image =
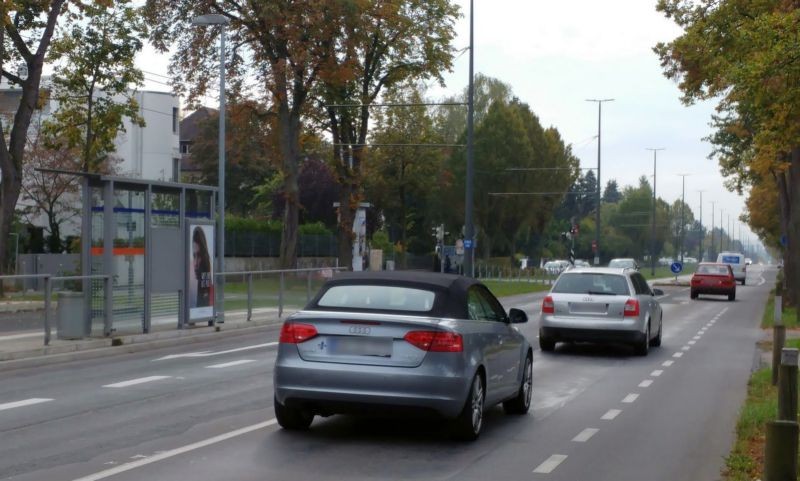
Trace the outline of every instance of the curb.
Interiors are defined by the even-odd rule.
[[[45,347],[33,350],[10,353],[10,359],[0,361],[0,372],[39,366],[105,357],[114,355],[134,353],[167,347],[185,345],[241,336],[269,330],[280,326],[284,320],[271,320],[267,321],[252,321],[247,324],[238,323],[227,326],[223,325],[178,331],[167,331],[151,334],[138,334],[86,342],[84,345],[65,346],[67,352],[50,353],[51,348]]]

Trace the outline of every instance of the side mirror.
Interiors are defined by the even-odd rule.
[[[509,319],[512,324],[523,323],[528,323],[528,317],[525,312],[521,310],[516,308],[509,309]]]
[[[660,289],[653,289],[653,295],[656,296],[662,296],[664,295],[664,291]]]

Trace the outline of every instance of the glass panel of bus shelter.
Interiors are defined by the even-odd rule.
[[[180,191],[172,189],[164,191],[159,191],[154,189],[151,200],[151,229],[168,229],[177,231],[180,227]],[[151,296],[151,330],[167,330],[176,328],[178,321],[180,300],[178,291],[170,292],[160,292],[152,291]],[[158,249],[159,245],[153,248]]]

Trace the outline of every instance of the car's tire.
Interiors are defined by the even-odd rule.
[[[697,292],[693,291],[691,291],[690,294],[690,298],[693,300],[697,299],[699,294]]]
[[[742,279],[742,282],[741,283],[743,286],[746,285],[746,279]]]
[[[645,334],[642,340],[638,342],[634,345],[634,349],[637,356],[647,356],[649,352],[650,340],[649,341],[650,331],[649,321],[648,323]]]
[[[663,315],[662,317],[659,324],[659,329],[658,333],[656,337],[650,341],[650,346],[653,347],[660,347],[662,342],[663,319]]]
[[[728,300],[731,301],[735,301],[736,297],[735,291],[734,293],[728,294]]]
[[[453,422],[453,434],[455,438],[464,441],[473,441],[479,437],[482,428],[485,405],[485,391],[483,379],[480,372],[475,374],[463,408],[460,414]]]
[[[276,419],[281,427],[288,430],[307,430],[310,426],[314,418],[314,414],[308,411],[296,408],[288,407],[278,402],[277,397],[274,400],[274,408]]]
[[[517,396],[503,403],[504,412],[507,414],[524,415],[529,411],[532,395],[532,357],[528,353],[524,364],[522,380],[520,386]]]
[[[549,338],[544,337],[540,335],[539,339],[539,343],[540,349],[544,352],[553,352],[555,348],[556,342]]]

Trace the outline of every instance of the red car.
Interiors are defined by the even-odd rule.
[[[727,295],[730,301],[735,300],[736,294],[736,281],[730,265],[718,263],[700,263],[691,280],[691,290],[690,295],[691,299],[696,299],[700,294]]]

